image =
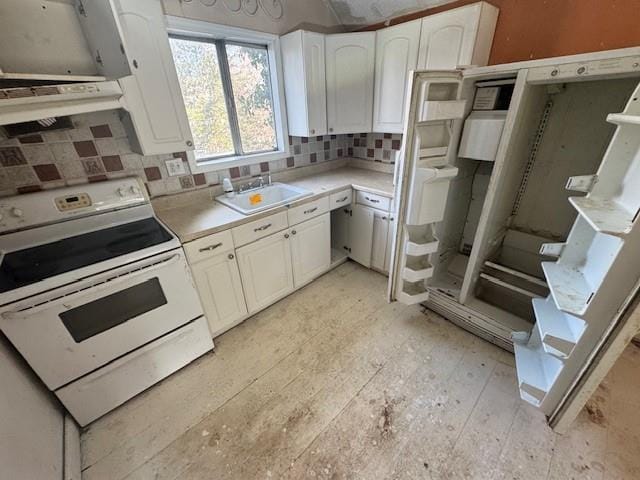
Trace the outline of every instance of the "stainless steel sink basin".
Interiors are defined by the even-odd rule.
[[[287,204],[312,194],[310,191],[297,187],[281,183],[273,183],[266,186],[253,189],[240,193],[235,193],[233,197],[227,197],[223,195],[215,198],[216,201],[229,207],[245,215],[249,215],[279,206]]]

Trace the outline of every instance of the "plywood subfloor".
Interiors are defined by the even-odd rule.
[[[215,340],[217,349],[91,425],[82,436],[84,479],[248,479],[261,478],[458,479],[585,479],[640,478],[639,434],[640,422],[639,350],[634,346],[624,356],[581,416],[571,433],[560,438],[547,427],[542,415],[518,398],[513,356],[447,322],[436,314],[384,301],[386,278],[349,262]]]

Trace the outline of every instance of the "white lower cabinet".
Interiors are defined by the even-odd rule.
[[[248,315],[238,265],[233,250],[216,255],[192,265],[192,271],[212,336],[215,337],[232,327]]]
[[[388,258],[389,225],[390,227],[389,215],[387,212],[379,211],[375,211],[374,216],[372,236],[371,263],[371,268],[386,273],[389,271]]]
[[[291,227],[291,250],[295,288],[299,288],[330,268],[331,262],[331,218],[329,212],[320,216]]]
[[[351,207],[351,216],[349,220],[349,257],[353,260],[369,268],[371,267],[372,245],[373,241],[374,209],[356,204]]]
[[[244,246],[236,250],[239,266],[248,312],[252,314],[264,308],[290,293],[294,290],[294,283],[292,267],[290,234],[287,229]]]

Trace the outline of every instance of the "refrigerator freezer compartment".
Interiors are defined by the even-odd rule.
[[[580,339],[586,327],[586,323],[583,320],[558,310],[552,298],[542,299],[537,298],[532,300],[536,318],[536,325],[545,351],[561,359],[566,359],[572,352],[576,344]]]
[[[458,154],[461,157],[484,161],[495,161],[503,130],[507,114],[507,111],[474,111],[465,120],[462,137]]]

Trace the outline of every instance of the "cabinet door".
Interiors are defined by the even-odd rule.
[[[416,70],[422,20],[416,20],[376,31],[375,93],[374,98],[373,132],[402,133],[404,116],[406,107],[406,96],[409,71]]]
[[[306,137],[327,134],[326,115],[325,47],[323,34],[299,30],[281,37],[284,85],[287,108],[288,123],[290,135]]]
[[[290,293],[294,290],[289,233],[285,231],[277,233],[240,248],[236,250],[248,311],[252,314],[264,308]]]
[[[385,262],[387,255],[387,250],[389,227],[389,220],[388,213],[379,211],[375,211],[374,214],[371,256],[371,267],[381,272],[387,272],[388,268]]]
[[[120,83],[124,93],[125,109],[129,112],[124,124],[129,130],[132,147],[138,153],[149,155],[193,150],[193,142],[186,112],[168,40],[161,3],[156,0],[119,0],[119,14],[120,22],[128,47],[128,53],[133,60],[132,75],[121,79]]]
[[[325,213],[323,215],[294,226],[291,230],[291,249],[295,287],[298,288],[329,269],[331,264],[331,230],[330,213]]]
[[[352,206],[352,213],[350,218],[349,227],[350,258],[359,263],[369,268],[371,267],[374,217],[375,210],[358,204]]]
[[[194,264],[191,266],[197,288],[213,338],[222,333],[234,325],[241,319],[247,315],[247,310],[237,261],[232,250]]]
[[[423,18],[418,66],[419,69],[454,69],[460,66],[476,65],[478,66],[487,64],[498,13],[498,9],[483,2],[474,4],[433,15]]]
[[[375,32],[354,33],[330,35],[325,38],[326,56],[327,110],[328,130],[330,134],[359,133],[370,132],[372,127],[373,93],[375,53]]]

